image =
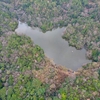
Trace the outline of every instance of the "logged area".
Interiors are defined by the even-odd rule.
[[[0,100],[100,100],[100,1],[98,0],[0,0]],[[87,51],[86,55],[88,59],[92,59],[90,60],[94,61],[88,64],[85,64],[79,69],[76,72],[59,65],[55,64],[51,59],[47,58],[42,48],[34,43],[31,38],[27,36],[22,34],[18,34],[14,32],[18,25],[18,21],[25,22],[32,27],[36,27],[40,28],[44,32],[49,31],[55,28],[62,27],[67,27],[63,34],[62,38],[68,41],[70,46],[73,46],[79,49],[85,48]]]

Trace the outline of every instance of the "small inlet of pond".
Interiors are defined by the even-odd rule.
[[[40,46],[44,51],[47,57],[48,57],[54,61],[55,63],[66,67],[71,69],[75,71],[79,68],[82,67],[83,64],[86,64],[92,62],[92,61],[87,59],[86,56],[86,50],[84,49],[78,50],[77,51],[75,47],[73,47],[69,46],[68,42],[63,39],[62,38],[62,34],[65,29],[64,27],[62,28],[53,29],[52,31],[48,31],[45,33],[42,32],[42,30],[41,32],[39,28],[35,28],[33,29],[26,24],[24,23],[19,22],[18,28],[15,30],[18,34],[22,33],[30,37],[31,37],[31,38],[34,42],[36,44]]]

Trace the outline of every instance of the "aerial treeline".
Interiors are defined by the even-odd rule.
[[[5,32],[14,31],[17,27],[18,24],[16,19],[14,18],[16,18],[16,14],[14,12],[10,12],[10,10],[9,12],[10,6],[6,6],[5,4],[0,1],[0,35],[4,33]]]
[[[71,0],[73,1],[67,0],[28,0],[30,1],[24,0],[17,0],[19,1],[13,0],[2,0],[1,3],[5,6],[7,7],[8,12],[12,12],[14,13],[16,17],[20,20],[29,23],[27,24],[31,26],[40,27],[45,33],[45,31],[50,30],[56,27],[60,27],[67,26],[69,22],[70,23],[72,24],[77,23],[77,21],[79,17],[83,17],[85,18],[90,17],[92,19],[96,20],[96,21],[100,19],[99,16],[99,6],[97,1],[87,0]],[[7,3],[7,5],[4,4]]]
[[[32,73],[32,70],[38,70],[43,67],[40,67],[44,58],[44,53],[42,49],[39,46],[35,45],[33,47],[33,43],[30,38],[23,35],[18,35],[13,33],[12,35],[2,35],[0,38],[0,99],[3,100],[22,100],[24,99],[29,100],[35,98],[33,99],[38,100],[37,98],[42,98],[40,100],[42,100],[44,93],[46,90],[47,86],[45,84],[45,88],[44,85],[37,79],[36,79]]]

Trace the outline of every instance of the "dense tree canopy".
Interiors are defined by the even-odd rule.
[[[0,3],[0,100],[100,100],[100,4],[99,0],[1,0]],[[66,26],[66,30],[63,36],[69,43],[69,45],[74,46],[78,49],[85,47],[87,51],[87,57],[93,60],[93,62],[89,64],[85,65],[74,74],[73,71],[65,69],[61,67],[58,67],[52,63],[46,58],[42,49],[38,45],[34,45],[30,38],[24,35],[18,34],[12,32],[17,28],[18,24],[18,20],[23,22],[27,22],[28,26],[37,27],[41,28],[43,32],[53,29],[53,28]]]

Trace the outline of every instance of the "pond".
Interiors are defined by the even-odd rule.
[[[84,64],[92,62],[92,61],[87,59],[86,56],[86,50],[84,49],[80,50],[76,50],[76,48],[74,47],[69,46],[68,42],[63,39],[62,38],[62,34],[65,29],[64,27],[62,28],[53,29],[52,31],[48,31],[45,33],[44,33],[38,28],[34,28],[34,29],[28,26],[27,24],[19,22],[18,28],[15,30],[18,34],[21,33],[25,34],[30,37],[31,37],[31,38],[34,42],[36,44],[40,46],[44,51],[46,56],[53,60],[55,63],[66,67],[76,71],[79,68]]]

